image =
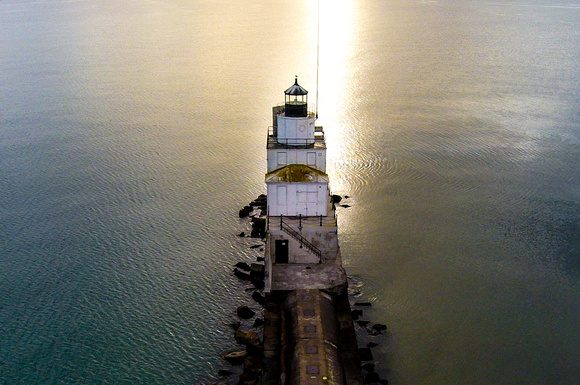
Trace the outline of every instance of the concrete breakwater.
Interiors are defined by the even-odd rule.
[[[263,317],[254,321],[253,328],[262,327],[262,339],[257,331],[244,329],[240,320],[234,324],[236,342],[245,345],[245,351],[230,352],[223,357],[230,362],[243,363],[243,371],[239,376],[239,385],[293,385],[312,384],[361,385],[365,383],[388,383],[377,376],[372,365],[364,365],[368,375],[363,376],[361,360],[372,361],[370,346],[359,349],[352,315],[359,317],[363,311],[359,309],[353,314],[348,297],[348,277],[342,265],[335,206],[343,198],[331,193],[326,168],[326,145],[323,128],[314,124],[318,115],[308,110],[308,92],[296,81],[285,92],[284,104],[272,108],[273,126],[268,129],[267,144],[267,172],[265,176],[267,196],[262,195],[238,212],[240,217],[250,216],[252,224],[251,237],[264,239],[262,263],[238,264],[233,272],[238,278],[253,282],[253,298],[264,307]],[[253,318],[255,311],[241,307],[236,314],[241,318]],[[244,231],[239,236],[247,236]]]
[[[219,370],[224,379],[223,384],[281,384],[285,383],[388,384],[374,369],[375,365],[371,349],[379,345],[387,325],[374,323],[363,319],[373,305],[369,302],[359,302],[361,293],[355,290],[349,291],[354,297],[349,298],[348,281],[344,269],[332,269],[331,275],[337,285],[322,290],[310,288],[265,293],[264,251],[267,241],[259,235],[264,231],[265,222],[260,219],[261,207],[254,201],[248,207],[254,208],[244,217],[248,219],[246,231],[236,234],[247,240],[247,247],[256,251],[255,262],[241,261],[234,265],[233,274],[240,279],[254,304],[238,306],[235,313],[236,320],[232,323],[234,339],[239,345],[224,353],[224,359],[230,364],[230,368]],[[285,284],[289,285],[292,277],[296,286],[308,286],[325,285],[333,280],[319,273],[329,268],[319,264],[314,266],[293,266]],[[357,340],[370,342],[361,347],[357,346]],[[307,277],[300,274],[302,270],[311,276]],[[263,202],[266,198],[262,195],[258,200]],[[333,373],[332,377],[324,374]],[[341,200],[335,196],[334,201]]]

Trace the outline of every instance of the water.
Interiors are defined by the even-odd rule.
[[[264,190],[265,138],[271,111],[296,74],[314,102],[316,77],[316,2],[158,1],[124,2],[86,1],[2,1],[0,7],[0,384],[216,383],[220,352],[234,345],[229,326],[236,306],[252,302],[230,270],[235,262],[260,255],[248,248],[254,242],[234,236],[248,225],[235,217],[239,208]],[[365,299],[374,302],[367,318],[388,324],[389,334],[374,351],[381,374],[395,384],[513,384],[530,383],[573,384],[579,376],[580,272],[580,168],[579,89],[580,5],[567,1],[462,1],[344,0],[321,4],[319,124],[324,125],[329,148],[328,169],[334,192],[348,195],[352,207],[339,211],[339,232],[345,264]]]

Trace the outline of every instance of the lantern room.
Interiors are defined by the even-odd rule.
[[[307,97],[308,91],[299,85],[296,76],[295,82],[292,86],[285,91],[285,116],[290,117],[307,117]]]

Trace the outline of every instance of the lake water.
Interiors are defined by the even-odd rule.
[[[393,384],[574,384],[580,376],[580,6],[574,1],[520,0],[475,1],[351,0],[321,1],[319,93],[316,99],[317,2],[309,1],[144,0],[140,1],[84,0],[2,0],[0,8],[0,384],[209,384],[219,381],[220,352],[235,345],[229,324],[238,305],[253,303],[231,271],[236,261],[253,261],[259,252],[248,248],[257,241],[234,236],[249,225],[236,217],[238,209],[264,191],[265,142],[273,105],[280,103],[295,74],[316,102],[328,145],[328,171],[334,193],[350,196],[338,213],[343,259],[358,299],[374,303],[365,318],[388,324],[389,332],[373,350],[379,372]]]

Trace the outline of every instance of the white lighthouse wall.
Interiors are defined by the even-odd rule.
[[[269,216],[277,216],[281,215],[288,216],[297,216],[301,214],[303,216],[326,216],[328,207],[328,183],[314,183],[310,182],[300,183],[276,182],[267,183],[268,211]]]
[[[315,133],[314,117],[286,117],[278,114],[277,123],[277,137],[279,143],[293,145],[303,145],[307,143],[314,143],[314,131]]]
[[[267,171],[269,172],[289,164],[304,164],[326,173],[326,149],[293,149],[286,148],[282,149],[268,149],[267,154]]]

